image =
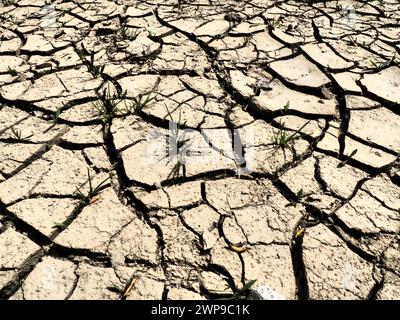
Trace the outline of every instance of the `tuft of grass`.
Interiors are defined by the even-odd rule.
[[[186,165],[184,159],[183,159],[180,157],[178,157],[176,162],[173,168],[168,176],[168,179],[173,178],[171,179],[176,179],[180,177],[182,171],[182,176],[185,177],[186,175]]]
[[[256,283],[256,280],[252,280],[248,282],[241,288],[236,288],[234,293],[231,296],[223,298],[217,299],[218,300],[242,300],[247,299],[248,292],[251,287]]]
[[[60,231],[65,229],[66,227],[67,226],[63,223],[53,223],[55,224],[51,227],[54,229],[56,229],[60,230]]]
[[[185,159],[190,143],[189,144],[190,139],[187,139],[184,131],[182,134],[181,129],[182,124],[181,119],[181,110],[179,113],[178,123],[174,121],[171,114],[166,106],[168,114],[173,125],[170,127],[172,131],[168,138],[167,143],[167,153],[169,157],[167,164],[174,158],[176,159],[176,163],[168,176],[168,179],[172,177],[174,179],[179,178],[182,171],[182,176],[185,177],[186,175],[186,163]]]
[[[15,70],[17,69],[11,68],[9,65],[7,69],[7,70],[10,75],[12,76],[16,76],[18,75],[18,71]]]
[[[62,111],[65,106],[64,102],[63,105],[63,106],[56,109],[56,110],[48,121],[47,122],[51,125],[43,132],[47,132],[49,131],[57,125],[59,121],[59,117]]]
[[[83,64],[87,67],[89,72],[91,73],[94,78],[98,78],[99,77],[103,74],[105,67],[104,65],[95,65],[95,52],[88,52],[85,48],[83,44],[82,43],[82,48],[81,50],[77,49],[77,53],[79,57]],[[89,54],[90,58],[90,60],[86,59],[87,54],[88,56]]]
[[[109,179],[109,177],[106,178],[106,179],[99,183],[95,186],[93,184],[92,178],[90,175],[89,169],[87,169],[87,173],[88,177],[87,181],[89,184],[89,189],[86,195],[83,193],[80,188],[76,188],[76,193],[80,198],[83,204],[85,205],[90,204],[93,200],[95,198],[98,196],[101,190],[104,185]]]
[[[125,110],[124,110],[126,115],[131,114],[135,115],[136,114],[137,114],[147,107],[156,99],[157,95],[156,91],[155,93],[156,86],[154,86],[150,91],[144,94],[139,95],[138,99],[128,104],[125,104]]]
[[[393,56],[389,59],[383,62],[379,63],[379,64],[372,60],[370,60],[370,63],[375,67],[373,68],[378,69],[380,70],[387,67],[391,65],[395,58],[395,55]]]
[[[290,148],[294,141],[298,139],[302,136],[302,130],[307,126],[310,121],[307,121],[301,128],[297,130],[294,133],[290,133],[286,130],[282,128],[273,131],[272,142],[272,144],[278,147],[283,149]],[[282,122],[280,125],[283,126]]]
[[[137,114],[147,107],[156,99],[157,95],[155,91],[156,86],[152,88],[149,92],[139,95],[138,99],[133,99],[135,100],[128,103],[124,102],[122,107],[122,102],[125,101],[127,95],[127,91],[111,93],[110,86],[104,89],[101,95],[97,101],[92,104],[95,109],[96,109],[98,118],[105,122],[117,116],[135,115]]]
[[[58,124],[60,113],[61,115],[62,109],[64,107],[64,103],[62,107],[57,108],[57,110],[53,113],[52,118],[50,121],[51,124],[54,125]]]
[[[297,205],[297,204],[301,203],[302,200],[304,196],[304,192],[302,188],[296,193],[296,199],[294,200],[289,200],[289,203],[284,206],[287,207],[296,207]]]
[[[33,138],[33,134],[32,134],[28,136],[23,137],[25,136],[23,136],[21,131],[16,129],[13,127],[11,127],[11,131],[14,139],[19,140],[17,141],[21,141],[23,140],[28,141],[32,136]]]
[[[121,25],[116,31],[116,36],[117,38],[131,41],[137,40],[136,39],[140,33],[140,29],[137,29],[133,30],[125,25]]]
[[[103,91],[98,101],[95,102],[91,105],[96,109],[98,118],[105,122],[106,122],[118,115],[120,111],[119,109],[119,105],[125,98],[127,93],[126,91],[119,93],[120,92],[111,93],[110,87],[106,87]]]
[[[96,66],[94,63],[94,53],[93,51],[90,55],[90,63],[87,63],[87,65],[89,72],[94,76],[92,77],[97,78],[99,77],[103,74],[105,67],[106,66],[102,65]]]
[[[287,114],[290,107],[290,101],[286,101],[288,102],[284,105],[283,110],[283,114],[285,115]]]

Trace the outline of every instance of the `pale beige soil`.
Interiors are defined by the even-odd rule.
[[[400,2],[396,0],[370,1],[170,0],[126,1],[0,1],[0,299],[210,299],[230,296],[254,279],[249,298],[266,299],[400,299]],[[177,159],[165,153],[172,134],[168,120],[179,120],[186,132],[185,170],[173,175]],[[102,119],[95,107],[105,90],[115,96],[127,90],[115,116]],[[150,96],[156,99],[134,114],[123,111],[125,105]],[[83,202],[76,189],[89,193],[88,172],[93,186],[102,185],[99,194]],[[272,142],[279,131],[297,137],[282,148]]]

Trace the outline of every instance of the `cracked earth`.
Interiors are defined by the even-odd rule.
[[[258,299],[400,299],[400,158],[400,4],[399,0],[367,1],[168,0],[128,1],[24,1],[0,0],[0,299],[210,299],[231,296],[255,279],[247,297]],[[163,155],[174,134],[169,124],[178,123],[176,132],[185,131],[175,154]]]

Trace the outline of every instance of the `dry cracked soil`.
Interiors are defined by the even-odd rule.
[[[255,299],[400,299],[400,160],[400,0],[365,1],[169,0],[106,1],[62,0],[0,0],[0,299],[208,299],[237,296],[248,286],[247,297]]]

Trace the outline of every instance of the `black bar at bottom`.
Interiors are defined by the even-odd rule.
[[[385,315],[396,314],[400,305],[400,301],[256,301],[246,300],[244,301],[0,301],[0,319],[11,319],[5,315],[19,318],[20,314],[30,316],[34,315],[53,318],[58,315],[71,319],[82,318],[87,315],[91,319],[107,316],[113,320],[121,319],[125,320],[138,319],[271,319],[275,320],[277,316],[281,319],[321,319],[327,316],[340,319],[354,315],[358,319],[362,319],[376,316],[382,319]]]

